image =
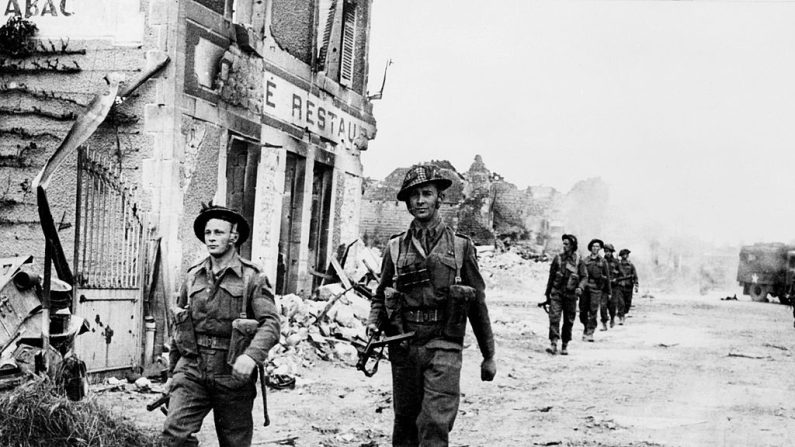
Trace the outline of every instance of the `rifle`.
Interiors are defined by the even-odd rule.
[[[382,332],[380,328],[371,334],[365,347],[363,348],[357,348],[358,354],[358,360],[356,365],[356,369],[362,371],[367,377],[371,377],[378,371],[378,364],[383,355],[383,350],[385,346],[394,343],[399,343],[414,337],[415,333],[414,331],[386,337],[380,338]],[[375,359],[370,369],[367,368],[368,362],[373,358]]]
[[[168,404],[170,400],[170,394],[162,394],[159,398],[152,402],[146,405],[147,411],[152,411],[161,406],[165,404],[165,408],[161,408],[161,412],[165,415],[167,415],[167,410]]]
[[[549,307],[551,303],[549,297],[546,297],[546,300],[542,302],[537,303],[537,307],[539,307],[543,308],[546,313],[549,314]]]

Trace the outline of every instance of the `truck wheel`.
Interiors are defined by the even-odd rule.
[[[768,292],[768,288],[765,286],[756,284],[752,284],[749,289],[749,294],[752,300],[756,302],[768,302],[767,296]]]
[[[779,300],[781,304],[787,305],[791,304],[792,301],[791,300],[788,296],[783,295],[779,297]]]

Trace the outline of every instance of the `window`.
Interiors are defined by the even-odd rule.
[[[357,6],[355,2],[346,0],[319,0],[319,11],[317,49],[318,47],[317,67],[318,71],[325,71],[327,76],[345,86],[352,87],[355,65],[356,27],[357,21]]]

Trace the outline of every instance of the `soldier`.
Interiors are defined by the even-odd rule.
[[[194,222],[194,233],[206,246],[209,256],[189,269],[183,283],[176,307],[172,309],[175,327],[170,353],[169,379],[165,387],[170,394],[169,412],[162,432],[168,446],[199,445],[193,434],[199,431],[204,418],[212,409],[219,446],[239,447],[251,445],[253,430],[252,409],[255,396],[255,368],[265,362],[269,351],[279,340],[280,331],[273,293],[269,281],[256,265],[238,255],[236,250],[249,236],[250,228],[245,219],[235,211],[219,206],[210,206],[203,209]]]
[[[608,269],[610,276],[610,282],[612,297],[608,303],[608,307],[610,319],[610,327],[615,327],[615,317],[619,316],[619,325],[623,325],[624,315],[624,308],[623,299],[620,288],[617,285],[617,279],[620,275],[618,259],[614,257],[615,250],[613,245],[609,243],[605,243],[604,248],[604,258],[608,265]]]
[[[607,329],[607,303],[611,293],[608,268],[607,262],[598,254],[604,244],[600,239],[592,239],[588,245],[589,255],[583,260],[588,274],[588,281],[579,305],[580,311],[580,320],[584,327],[583,341],[594,342],[594,332],[597,326],[597,317],[601,308],[603,308],[601,318],[603,331]]]
[[[632,306],[633,288],[636,293],[638,290],[638,278],[635,267],[629,260],[630,250],[626,249],[620,250],[619,255],[620,259],[619,264],[620,276],[618,282],[624,301],[624,315],[628,314]]]
[[[562,339],[561,355],[568,355],[567,347],[572,335],[572,331],[577,309],[577,299],[581,296],[587,281],[587,271],[577,252],[578,243],[576,236],[569,234],[562,235],[563,253],[556,255],[551,264],[545,295],[550,304],[549,315],[549,332],[550,346],[546,351],[553,355],[557,353],[557,341]],[[561,314],[563,318],[562,335],[560,328]]]
[[[495,351],[491,326],[485,299],[485,285],[478,268],[475,247],[468,238],[457,234],[440,219],[439,210],[444,196],[442,192],[451,185],[451,181],[442,177],[434,166],[422,165],[413,167],[407,172],[397,199],[405,202],[414,219],[407,231],[391,238],[384,252],[380,282],[372,302],[368,329],[371,333],[379,327],[388,327],[387,332],[414,331],[416,336],[407,343],[389,345],[389,355],[392,371],[394,409],[393,446],[446,446],[459,407],[463,341],[468,316],[484,360],[481,365],[481,381],[491,381],[496,374]]]

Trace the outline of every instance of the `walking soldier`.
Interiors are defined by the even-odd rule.
[[[587,246],[591,254],[585,258],[584,262],[588,275],[587,285],[580,301],[580,320],[584,327],[583,339],[590,342],[594,341],[593,335],[597,325],[597,316],[602,308],[601,316],[602,330],[607,330],[607,323],[608,319],[607,304],[611,293],[608,266],[605,260],[598,254],[604,244],[600,239],[592,239]]]
[[[638,276],[634,265],[629,260],[629,254],[631,253],[629,249],[624,248],[619,253],[620,260],[619,263],[620,276],[618,284],[622,291],[622,295],[624,299],[624,310],[625,314],[629,313],[632,305],[633,291],[637,293],[638,287]]]
[[[581,296],[588,279],[585,267],[577,252],[577,240],[576,236],[569,234],[562,235],[563,253],[556,255],[551,264],[545,295],[550,304],[549,315],[549,334],[550,346],[546,351],[556,355],[558,339],[562,341],[561,354],[568,355],[568,344],[571,339],[574,321],[576,317],[577,299]],[[563,318],[562,333],[561,332],[561,317]]]
[[[610,319],[610,327],[614,327],[615,323],[615,317],[618,316],[619,320],[619,325],[623,325],[624,321],[624,308],[622,292],[620,288],[617,284],[617,280],[620,275],[618,259],[614,257],[615,247],[611,244],[607,242],[604,246],[604,258],[608,265],[608,269],[610,277],[611,297],[608,304],[608,308]]]
[[[250,446],[253,433],[252,409],[255,396],[255,368],[265,362],[269,351],[280,340],[279,320],[270,283],[257,266],[239,256],[236,250],[249,236],[250,228],[245,219],[235,211],[219,206],[211,206],[203,209],[194,222],[194,233],[206,246],[209,256],[188,270],[176,306],[172,310],[175,327],[170,353],[170,369],[166,389],[170,396],[169,412],[164,425],[163,436],[168,446],[199,445],[193,433],[198,432],[205,416],[212,410],[219,444],[224,447]]]
[[[459,407],[463,341],[468,317],[484,360],[481,365],[481,380],[491,381],[496,374],[495,351],[491,325],[485,301],[485,285],[478,268],[475,247],[469,239],[454,233],[442,220],[439,213],[443,192],[453,182],[441,176],[435,166],[421,165],[408,170],[397,199],[403,201],[414,218],[408,231],[391,238],[384,253],[380,282],[371,305],[369,332],[384,327],[389,335],[399,332],[415,331],[415,337],[407,343],[389,345],[389,354],[392,370],[394,411],[393,446],[446,446]]]

